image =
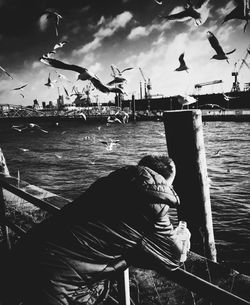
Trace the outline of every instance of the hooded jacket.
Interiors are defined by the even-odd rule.
[[[31,229],[12,252],[15,261],[14,270],[22,295],[25,304],[83,304],[97,304],[107,296],[110,278],[115,275],[117,271],[126,269],[130,265],[152,269],[156,269],[163,265],[171,270],[175,270],[179,265],[180,252],[173,239],[173,228],[168,216],[168,207],[176,207],[179,202],[178,197],[165,178],[148,167],[142,166],[127,166],[113,172],[107,176],[99,179],[85,192],[81,196],[61,210],[58,215],[53,216]]]

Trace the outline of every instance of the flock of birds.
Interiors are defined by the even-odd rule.
[[[40,57],[40,62],[56,69],[69,70],[78,73],[78,78],[76,80],[89,81],[94,88],[104,93],[127,94],[124,90],[124,85],[127,81],[123,73],[133,69],[136,67],[129,67],[122,70],[118,69],[115,65],[111,65],[112,75],[112,80],[107,83],[105,83],[96,75],[84,67],[64,62],[54,58],[58,49],[62,48],[69,42],[64,40],[55,44],[52,50]],[[182,11],[160,17],[170,21],[174,20],[193,19],[196,26],[198,26],[204,23],[203,12],[209,0],[197,0],[195,4],[190,0],[186,0]],[[233,19],[245,20],[246,22],[244,29],[245,32],[250,16],[250,0],[235,0],[235,8],[228,14],[224,18],[222,24]],[[45,30],[50,22],[54,23],[55,33],[58,38],[59,34],[59,27],[60,21],[63,17],[54,9],[47,8],[40,16],[39,23],[41,30]],[[215,53],[212,57],[212,59],[219,60],[226,60],[228,63],[228,55],[234,53],[236,49],[229,51],[225,51],[216,37],[211,31],[207,31],[207,38]],[[179,57],[179,65],[174,71],[184,71],[188,72],[189,68],[184,59],[184,51]],[[49,88],[54,87],[57,80],[51,80],[51,73],[49,73],[48,80],[44,85]],[[19,91],[21,96],[24,97],[23,90],[28,84],[24,84],[11,90]],[[168,0],[153,0],[157,5],[168,5]],[[2,67],[0,65],[0,69],[11,79],[14,79],[12,75]],[[59,73],[56,71],[57,75],[60,80],[66,80],[70,82],[64,75]],[[70,95],[65,87],[64,88],[67,99]]]

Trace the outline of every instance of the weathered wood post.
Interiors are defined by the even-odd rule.
[[[135,121],[136,119],[136,115],[135,110],[136,112],[135,105],[135,97],[133,93],[132,98],[132,106],[131,104],[132,112],[132,120]]]
[[[180,198],[181,203],[178,212],[178,218],[187,221],[188,227],[192,235],[191,240],[192,250],[216,262],[216,251],[214,237],[211,206],[209,184],[208,180],[206,160],[202,126],[201,111],[197,110],[188,110],[166,111],[163,116],[166,138],[168,154],[174,161],[176,165],[176,177],[174,183],[175,189]]]

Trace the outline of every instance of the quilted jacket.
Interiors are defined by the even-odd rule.
[[[179,202],[177,196],[165,178],[149,168],[142,166],[127,166],[113,172],[107,176],[99,179],[85,192],[81,196],[61,210],[58,215],[53,216],[31,229],[12,251],[14,276],[24,304],[37,304],[41,305],[54,304],[86,304],[90,305],[99,303],[107,297],[110,278],[114,277],[118,270],[122,270],[131,265],[152,269],[157,269],[163,265],[171,270],[178,268],[180,255],[179,251],[172,237],[173,228],[168,216],[168,207],[176,207]]]

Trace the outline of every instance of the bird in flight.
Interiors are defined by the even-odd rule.
[[[62,41],[56,44],[55,45],[53,48],[53,50],[56,50],[63,47],[64,45],[68,43],[68,41]]]
[[[61,61],[44,56],[40,57],[40,61],[47,65],[60,69],[69,70],[79,73],[78,78],[77,80],[81,80],[85,81],[86,80],[90,80],[94,86],[95,88],[104,93],[111,93],[109,92],[125,94],[124,93],[120,88],[111,87],[102,83],[100,79],[94,74],[87,69],[79,66],[65,63]]]
[[[179,56],[179,60],[180,64],[179,67],[174,70],[177,71],[184,71],[188,72],[188,68],[189,69],[186,64],[184,60],[184,53],[183,53]]]
[[[154,2],[155,2],[160,5],[164,4],[163,3],[163,1],[154,0]]]
[[[112,80],[106,84],[109,86],[116,84],[122,84],[126,82],[127,80],[124,78],[120,76],[113,76],[113,80]]]
[[[228,14],[225,17],[222,23],[222,24],[226,22],[227,21],[235,19],[243,20],[247,21],[246,22],[244,26],[244,31],[245,33],[250,17],[250,13],[249,0],[235,0],[236,7]]]
[[[41,62],[52,67],[65,70],[70,70],[79,73],[78,78],[78,80],[89,80],[94,77],[96,77],[93,73],[89,72],[87,68],[85,68],[72,64],[68,64],[63,62],[43,55],[40,59]]]
[[[201,13],[194,9],[194,8],[193,4],[189,1],[188,0],[185,6],[184,5],[184,10],[180,11],[181,12],[171,14],[163,17],[164,19],[171,20],[179,20],[193,18],[195,22],[196,25],[199,25],[199,21],[201,18]]]
[[[23,85],[19,87],[17,87],[11,90],[17,90],[15,91],[19,90],[23,90],[23,88],[24,88],[29,84],[24,84],[26,85]]]
[[[50,87],[54,87],[54,83],[58,80],[54,80],[52,81],[50,77],[50,72],[48,78],[47,83],[43,84],[49,88]]]
[[[35,130],[40,131],[44,133],[48,133],[48,131],[43,129],[38,125],[33,123],[29,123],[26,125],[21,125],[19,126],[13,125],[11,128],[20,132],[23,132],[25,130],[29,131],[33,131]]]
[[[112,75],[113,77],[117,75],[118,74],[120,76],[126,71],[134,69],[133,67],[129,67],[122,70],[118,69],[115,65],[111,65]]]
[[[58,32],[59,22],[62,17],[55,9],[47,8],[41,16],[39,20],[40,29],[43,30],[47,27],[49,18],[50,19],[52,19],[55,25],[55,28],[56,36],[58,36]]]
[[[4,68],[0,66],[0,69],[13,80],[13,78]]]
[[[115,145],[118,145],[116,144],[120,141],[118,140],[109,139],[108,141],[99,141],[106,146],[106,150],[107,150],[111,151]]]
[[[222,48],[217,39],[213,33],[209,31],[207,31],[207,37],[210,43],[210,44],[217,54],[213,55],[211,59],[223,60],[227,60],[228,64],[229,63],[227,55],[231,54],[237,50],[235,49],[232,50],[232,51],[225,53]]]

